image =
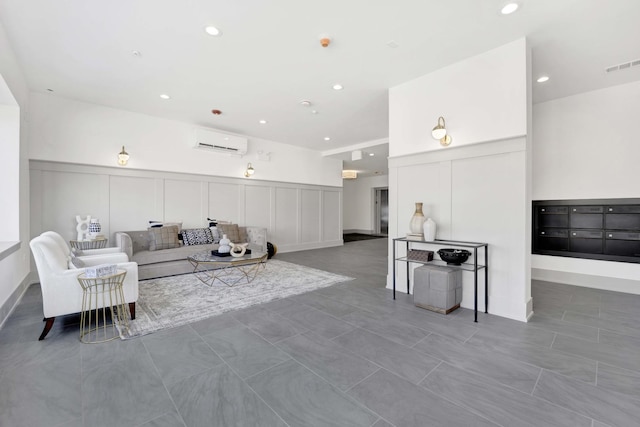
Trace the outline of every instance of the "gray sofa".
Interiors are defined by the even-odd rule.
[[[139,280],[189,273],[193,271],[193,266],[187,261],[187,257],[196,253],[214,250],[218,248],[219,244],[183,245],[169,249],[150,250],[149,230],[141,230],[133,231],[115,232],[115,238],[116,246],[126,253],[130,261],[136,262],[138,266],[138,276]],[[240,235],[236,243],[245,242],[249,243],[248,249],[267,253],[267,245],[266,228],[258,227],[238,227]]]

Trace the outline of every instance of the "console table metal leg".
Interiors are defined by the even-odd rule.
[[[407,294],[410,294],[410,262],[406,262],[406,266],[407,272],[406,276],[407,288]],[[409,249],[409,243],[407,240],[406,245],[406,253],[408,257]]]
[[[477,249],[478,248],[474,249],[474,322],[478,323],[477,322],[477,313],[478,299],[477,295],[478,291],[478,282],[477,253]]]
[[[395,301],[396,297],[395,293],[396,289],[396,262],[397,264],[396,257],[396,244],[395,240],[392,240],[392,245],[393,249],[392,250],[393,256],[392,260],[393,266],[393,279],[392,277],[393,283],[393,298]]]
[[[485,313],[488,313],[488,267],[488,246],[485,246],[484,249],[485,259],[484,263],[485,267],[484,271],[485,281]]]

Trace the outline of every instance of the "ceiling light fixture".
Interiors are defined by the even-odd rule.
[[[333,87],[334,90],[339,91],[343,89],[343,86],[340,84],[334,84]]]
[[[324,137],[325,142],[326,141],[330,141],[332,139],[329,137]]]
[[[331,40],[330,36],[325,34],[321,34],[319,37],[320,43],[323,48],[324,48],[328,47],[331,42]]]
[[[205,27],[205,32],[210,35],[215,37],[223,35],[222,34],[222,33],[219,29],[214,26],[209,26]]]
[[[316,110],[312,110],[311,113],[315,115],[316,114],[318,114],[318,111]]]
[[[165,100],[169,100],[171,97],[169,95],[165,94],[161,94],[160,97],[161,98]]]
[[[129,155],[125,150],[125,148],[126,147],[122,146],[122,150],[118,155],[118,164],[121,166],[126,166],[128,162],[130,156]]]
[[[137,57],[141,57],[141,52],[137,50],[133,50],[132,53],[132,55]]]
[[[373,153],[369,153],[369,156],[372,157],[376,154]]]
[[[267,124],[267,120],[259,120],[259,123],[262,124]]]
[[[311,102],[307,100],[303,100],[299,102],[300,105],[304,107],[309,107],[311,104]]]
[[[547,76],[542,76],[537,79],[538,84],[539,83],[542,83],[548,81],[549,79],[549,77]]]
[[[249,163],[248,162],[247,167],[244,173],[244,176],[247,177],[247,178],[252,176],[255,172],[254,168],[253,168],[251,163]]]
[[[356,179],[357,177],[357,171],[353,170],[343,170],[342,173],[342,178],[345,179]]]
[[[216,109],[214,109],[210,111],[213,113],[211,114],[216,115],[220,115],[222,114],[221,110]]]
[[[516,3],[508,3],[502,7],[501,12],[504,15],[508,15],[514,13],[519,7],[520,6]]]
[[[437,125],[433,128],[432,133],[433,138],[439,140],[442,146],[449,146],[452,140],[451,136],[447,134],[447,131],[444,118],[441,115],[438,119]]]

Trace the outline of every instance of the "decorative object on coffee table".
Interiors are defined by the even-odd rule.
[[[248,243],[241,243],[243,244],[235,243],[231,242],[230,244],[231,248],[230,253],[233,257],[240,257],[244,256],[248,245]]]
[[[230,253],[231,251],[231,242],[228,238],[226,234],[224,234],[222,239],[220,240],[219,245],[218,252],[221,253]]]
[[[468,259],[471,254],[472,253],[468,251],[463,249],[446,248],[438,250],[438,254],[442,260],[446,262],[451,265],[460,265],[468,260]]]

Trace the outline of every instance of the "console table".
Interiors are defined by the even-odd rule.
[[[485,302],[485,313],[488,313],[488,243],[473,242],[449,240],[441,240],[437,239],[433,241],[412,240],[403,237],[393,239],[393,297],[395,301],[396,283],[396,264],[403,261],[407,267],[406,282],[408,295],[410,292],[410,276],[409,271],[411,263],[424,264],[448,265],[442,260],[423,261],[406,258],[412,244],[428,245],[435,246],[444,247],[465,248],[472,249],[472,255],[473,263],[464,263],[457,267],[466,271],[472,271],[474,275],[474,322],[477,322],[478,298],[478,274],[479,270],[484,270]],[[397,244],[405,243],[405,255],[397,257]],[[484,250],[484,264],[478,264],[478,249]]]

